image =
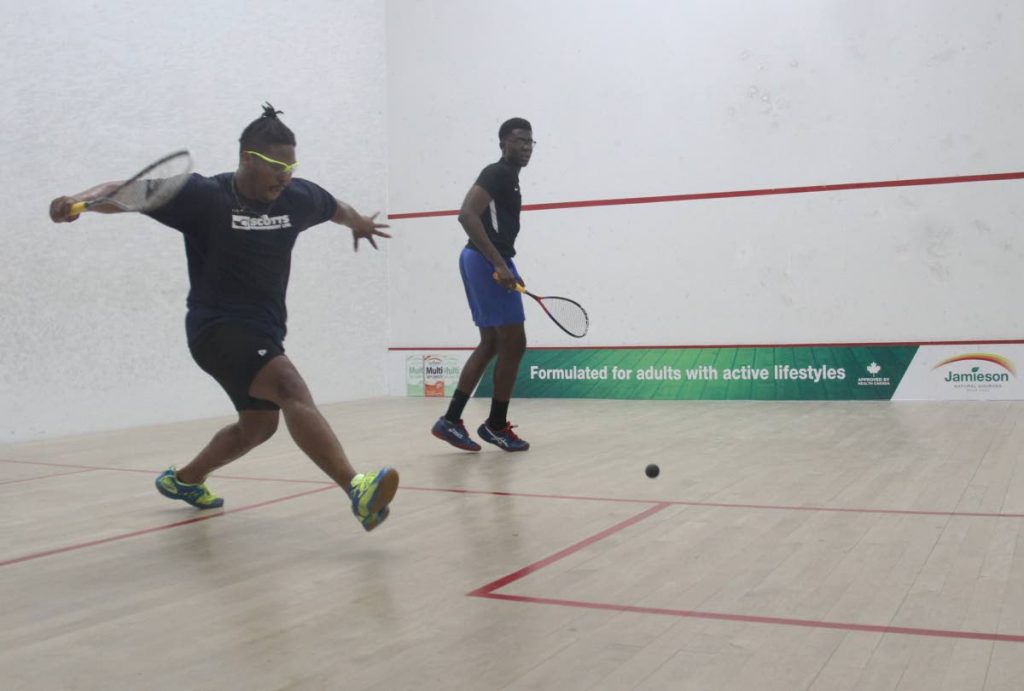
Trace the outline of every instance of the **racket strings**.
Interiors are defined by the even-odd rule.
[[[539,300],[544,308],[555,323],[572,336],[579,337],[586,335],[589,325],[589,320],[586,311],[577,303],[566,298],[556,297],[544,297]]]
[[[112,200],[124,207],[131,210],[144,211],[158,208],[175,196],[188,179],[188,174],[182,174],[169,177],[137,180],[126,185],[113,196]]]
[[[146,211],[158,208],[176,195],[188,180],[191,167],[191,157],[187,152],[183,151],[164,158],[146,169],[130,180],[111,196],[111,201],[128,210],[139,211]]]

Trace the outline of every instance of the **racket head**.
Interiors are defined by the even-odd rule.
[[[585,309],[576,301],[568,298],[557,296],[547,296],[541,297],[526,292],[537,301],[548,316],[562,331],[575,338],[583,338],[589,330],[589,318]]]
[[[165,156],[147,166],[125,182],[107,198],[101,201],[113,204],[126,211],[144,212],[156,209],[170,201],[181,189],[188,180],[192,169],[192,158],[188,150],[179,150]]]
[[[525,289],[524,285],[517,283],[515,287],[517,291],[534,299],[541,307],[547,315],[562,331],[575,338],[583,338],[589,330],[589,318],[585,309],[575,300],[559,296],[539,296]],[[499,280],[496,271],[493,275],[494,281]]]

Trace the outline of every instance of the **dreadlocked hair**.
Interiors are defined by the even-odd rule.
[[[276,145],[286,145],[295,146],[296,142],[294,134],[277,116],[284,113],[275,109],[271,104],[266,103],[262,105],[263,111],[262,115],[247,126],[243,131],[240,138],[240,151],[257,150]]]

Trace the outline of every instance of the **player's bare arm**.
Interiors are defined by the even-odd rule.
[[[514,289],[517,283],[515,276],[508,267],[504,259],[488,237],[480,218],[492,201],[491,195],[482,187],[478,185],[473,185],[465,197],[458,217],[459,221],[475,247],[489,260],[494,267],[498,282],[507,289]]]
[[[78,202],[86,202],[107,197],[123,185],[125,181],[113,181],[100,184],[75,195],[69,196],[61,196],[51,201],[49,211],[51,220],[56,223],[67,222],[73,222],[79,218],[79,214],[71,214],[71,207]],[[116,205],[103,203],[91,207],[90,211],[102,213],[120,213],[125,210]]]
[[[376,218],[379,214],[375,213],[371,216],[363,216],[347,203],[335,199],[336,203],[335,213],[331,220],[335,223],[347,226],[352,230],[354,250],[358,251],[359,240],[364,239],[368,240],[374,249],[378,249],[375,239],[377,237],[391,238],[391,235],[379,229],[389,228],[389,225],[376,222]]]

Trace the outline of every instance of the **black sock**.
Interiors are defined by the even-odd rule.
[[[453,395],[447,412],[444,417],[452,423],[458,423],[462,417],[464,408],[469,399],[469,394],[465,393],[460,390],[456,389]]]
[[[497,431],[504,428],[508,424],[507,415],[510,401],[499,401],[492,398],[490,415],[487,421],[487,425],[493,430]]]

